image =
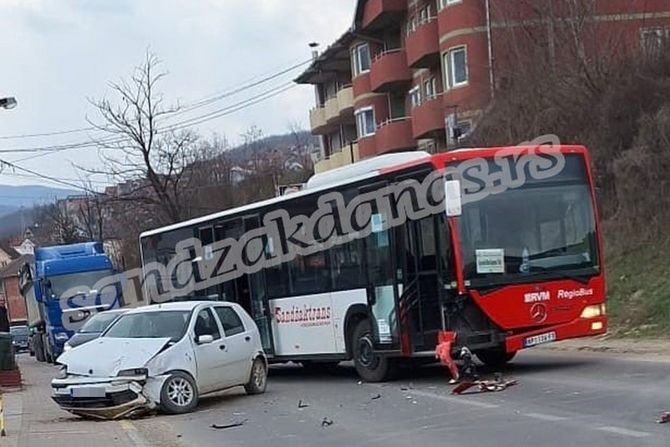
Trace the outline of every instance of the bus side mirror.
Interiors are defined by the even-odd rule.
[[[461,185],[460,180],[445,180],[445,203],[446,213],[448,217],[456,217],[462,215],[462,206]]]

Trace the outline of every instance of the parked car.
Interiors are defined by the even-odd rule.
[[[30,332],[28,326],[22,325],[20,326],[14,326],[10,327],[10,333],[12,337],[12,344],[16,352],[25,351],[29,350],[28,340],[29,342]]]
[[[64,345],[64,351],[66,352],[75,347],[83,344],[97,338],[121,315],[127,311],[127,309],[114,309],[98,313],[90,317],[86,322]]]
[[[266,388],[268,363],[262,348],[259,332],[252,318],[237,304],[222,302],[180,302],[149,306],[130,310],[118,318],[100,337],[63,354],[56,361],[63,366],[60,373],[52,382],[53,398],[63,409],[82,416],[111,419],[135,415],[156,408],[172,414],[189,412],[196,408],[200,395],[242,385],[248,394],[263,393]]]

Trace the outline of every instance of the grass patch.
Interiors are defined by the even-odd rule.
[[[637,248],[623,252],[608,248],[605,261],[607,285],[608,309],[611,333],[616,336],[658,336],[670,334],[670,240],[642,244]]]

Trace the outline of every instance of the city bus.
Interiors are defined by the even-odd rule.
[[[403,362],[417,364],[435,361],[436,349],[445,336],[454,342],[449,351],[456,355],[465,346],[485,364],[500,367],[523,349],[549,342],[605,333],[607,329],[602,243],[588,151],[582,146],[553,145],[456,150],[432,155],[424,152],[387,154],[312,176],[301,191],[142,233],[139,238],[145,280],[155,273],[155,264],[168,265],[175,255],[179,242],[191,239],[199,243],[188,255],[193,266],[227,252],[234,242],[249,244],[255,237],[263,264],[238,271],[223,282],[206,282],[196,267],[193,275],[194,290],[170,295],[169,300],[203,299],[233,301],[243,306],[258,324],[264,349],[272,362],[299,362],[306,366],[324,367],[351,359],[363,381],[388,381]],[[217,266],[251,264],[248,260],[218,260]],[[294,223],[268,231],[267,224],[283,219]],[[155,291],[145,290],[147,302],[155,301]]]

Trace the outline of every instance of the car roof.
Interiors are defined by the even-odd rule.
[[[183,301],[179,302],[173,302],[149,305],[131,309],[127,312],[128,314],[148,312],[171,311],[191,311],[200,305],[212,305],[214,304],[219,305],[234,306],[235,303],[218,301]]]

